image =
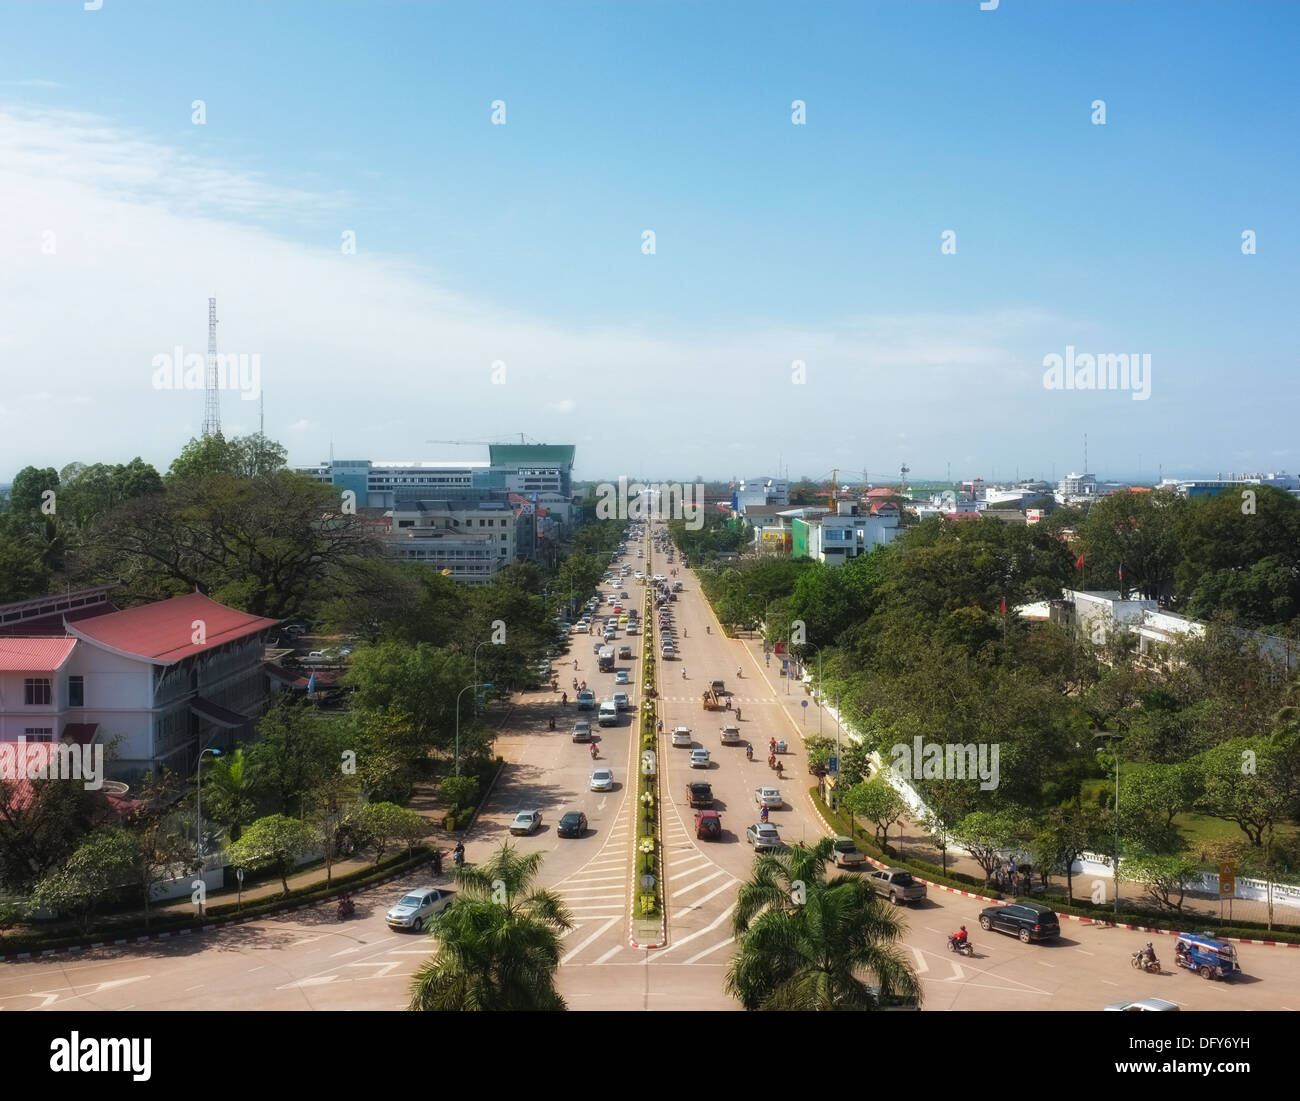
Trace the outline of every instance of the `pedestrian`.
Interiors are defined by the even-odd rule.
[[[995,872],[995,881],[999,890],[1003,890],[1005,886],[1005,869],[1000,865]]]
[[[432,865],[434,874],[438,876],[442,876],[443,866],[443,861],[440,849],[435,848],[432,855]]]

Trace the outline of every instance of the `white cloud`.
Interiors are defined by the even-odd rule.
[[[597,476],[617,451],[642,457],[647,474],[668,478],[694,475],[675,465],[686,444],[729,444],[728,465],[772,471],[780,454],[794,475],[830,468],[829,451],[849,447],[856,462],[894,468],[901,457],[890,438],[903,417],[912,431],[908,462],[949,443],[956,423],[983,437],[1005,416],[1007,401],[1041,378],[1042,347],[1056,348],[1062,321],[1033,312],[852,318],[830,329],[774,323],[705,329],[646,329],[642,321],[568,326],[528,316],[512,303],[474,302],[450,289],[455,283],[412,263],[372,253],[341,254],[337,234],[307,245],[265,228],[337,210],[343,197],[304,193],[126,131],[90,114],[0,106],[0,248],[10,260],[0,268],[0,341],[12,386],[39,382],[64,402],[57,432],[12,410],[0,410],[0,478],[29,463],[60,466],[70,461],[123,461],[138,453],[164,469],[202,420],[202,392],[153,390],[151,358],[181,345],[187,353],[206,349],[208,295],[217,296],[219,349],[259,355],[266,405],[290,413],[291,463],[309,465],[334,452],[338,457],[486,457],[476,450],[435,448],[428,438],[498,439],[519,432],[551,442],[574,442],[578,402],[590,398],[629,414],[613,436],[586,435],[578,456],[579,477]],[[221,404],[229,431],[239,419],[256,427],[256,405],[224,392]],[[791,384],[792,361],[807,363],[807,384]],[[493,385],[492,363],[508,363],[507,383]],[[52,232],[53,255],[41,248]]]

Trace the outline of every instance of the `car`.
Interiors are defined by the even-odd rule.
[[[746,829],[746,837],[749,844],[753,845],[756,851],[765,850],[778,850],[784,847],[783,843],[775,826],[769,823],[755,823]]]
[[[710,768],[711,766],[709,751],[702,747],[692,749],[689,760],[689,764],[691,768]]]
[[[981,911],[979,921],[982,929],[986,931],[992,930],[1017,936],[1024,943],[1058,937],[1060,932],[1059,920],[1055,912],[1045,905],[1034,902],[1016,902],[1007,905],[990,907]]]
[[[1156,997],[1152,997],[1134,1001],[1121,1001],[1108,1004],[1104,1007],[1104,1011],[1181,1011],[1176,1003]]]
[[[604,640],[609,641],[616,639],[617,633],[614,628],[606,628],[603,634]]]
[[[838,836],[833,840],[832,857],[834,865],[841,868],[854,867],[864,867],[866,863],[866,855],[857,848],[854,840],[846,836]]]
[[[612,770],[605,768],[598,768],[591,772],[589,783],[590,790],[596,792],[605,792],[612,791],[614,787],[614,782]]]
[[[717,811],[711,810],[699,810],[695,817],[695,827],[697,839],[716,840],[720,838],[722,831],[721,819]]]
[[[673,730],[671,734],[671,744],[675,747],[691,747],[693,744],[693,738],[691,729],[683,725],[678,725]]]
[[[620,597],[624,600],[629,599],[629,593],[626,591],[620,591]]]
[[[614,699],[608,699],[601,701],[598,713],[598,723],[602,726],[619,725],[619,709]]]
[[[592,730],[590,720],[580,719],[575,722],[572,732],[572,742],[590,742],[592,738]]]
[[[612,698],[617,710],[622,711],[630,710],[631,705],[628,693],[619,691],[614,693]]]
[[[774,787],[761,787],[754,790],[754,798],[756,803],[769,809],[780,809],[785,805],[780,790]]]
[[[542,813],[537,810],[523,810],[518,812],[510,827],[510,834],[515,835],[526,835],[534,833],[540,826],[542,822]]]
[[[630,677],[627,669],[617,669],[615,675],[615,679],[614,683],[617,685],[625,685],[630,683]],[[617,699],[617,693],[615,698]]]
[[[927,896],[927,888],[925,884],[914,878],[910,872],[903,868],[890,867],[873,872],[869,878],[870,883],[878,895],[887,898],[896,905],[924,901]]]
[[[619,660],[633,660],[633,654],[631,646],[627,644],[624,644],[619,647],[618,656]],[[618,673],[626,672],[623,670],[619,670]],[[616,675],[616,684],[617,682],[617,673]]]
[[[564,814],[558,822],[557,833],[559,837],[583,837],[588,829],[588,819],[582,811],[571,811]]]
[[[426,886],[409,891],[390,907],[386,913],[386,923],[393,928],[411,929],[418,932],[422,930],[432,917],[446,909],[453,899],[453,893],[446,890]]]
[[[604,641],[597,639],[593,645],[593,654],[598,654],[600,650],[604,645]]]
[[[687,784],[688,792],[688,802],[691,807],[698,807],[709,808],[713,806],[713,796],[711,785],[705,782],[691,782]]]
[[[630,635],[637,634],[639,630],[638,624],[635,622],[630,622],[626,628],[626,634]]]
[[[727,725],[720,728],[720,740],[723,745],[735,745],[740,744],[744,741],[737,725]]]
[[[577,699],[577,706],[578,710],[594,710],[596,707],[596,702],[593,690],[587,689],[579,692]]]

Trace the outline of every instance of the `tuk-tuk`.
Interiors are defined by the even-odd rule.
[[[1175,944],[1175,961],[1177,966],[1198,972],[1205,979],[1229,979],[1241,972],[1234,947],[1229,943],[1206,934],[1182,933],[1177,938]]]

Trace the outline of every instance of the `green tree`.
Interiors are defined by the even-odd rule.
[[[256,818],[256,781],[255,772],[241,748],[236,748],[233,753],[216,759],[203,775],[206,792],[204,806],[206,815],[226,829],[231,841],[238,841],[242,827]]]
[[[258,819],[248,826],[238,841],[232,843],[228,851],[232,863],[253,868],[270,867],[281,878],[284,894],[289,895],[287,876],[295,866],[297,859],[311,852],[320,842],[317,831],[305,822],[278,814]]]
[[[42,560],[41,554],[29,543],[0,531],[0,603],[5,603],[31,599],[44,594],[48,591],[52,571]]]
[[[139,852],[137,842],[123,829],[105,829],[91,835],[70,855],[64,867],[47,875],[36,884],[32,897],[33,906],[68,914],[75,918],[83,932],[88,930],[92,915],[103,905],[121,896],[125,888],[134,881]]]
[[[841,803],[850,813],[873,823],[877,844],[887,844],[887,830],[896,822],[903,818],[907,811],[906,805],[899,793],[891,786],[882,774],[871,780],[854,786],[843,795]]]
[[[90,832],[112,820],[107,803],[101,792],[87,791],[80,780],[48,780],[35,783],[0,778],[0,884],[14,892],[28,894],[37,881],[61,868]]]
[[[1261,846],[1266,832],[1295,811],[1297,796],[1297,768],[1294,754],[1288,752],[1288,747],[1262,737],[1228,741],[1200,755],[1193,763],[1203,778],[1203,793],[1196,807],[1213,817],[1236,823],[1255,848]]]
[[[464,688],[472,683],[473,670],[472,661],[464,655],[422,644],[411,646],[395,642],[384,642],[357,650],[342,683],[355,689],[355,706],[369,712],[397,711],[409,717],[411,745],[423,747],[449,748],[454,740],[457,699]],[[472,699],[463,698],[461,709],[461,727],[467,728],[473,716]]]
[[[742,887],[733,921],[738,949],[728,968],[724,982],[726,991],[749,1010],[878,1010],[882,999],[896,996],[920,999],[920,985],[904,960],[898,942],[904,929],[900,918],[883,906],[868,883],[860,878],[839,877],[827,883],[823,866],[829,839],[822,839],[816,855],[797,854],[792,861],[781,862],[779,854],[764,854],[757,859],[754,880]],[[820,872],[809,866],[813,859],[822,865]],[[748,900],[743,911],[739,899]],[[778,888],[789,892],[782,898]]]
[[[1059,869],[1067,877],[1067,899],[1073,904],[1072,882],[1074,863],[1086,852],[1092,852],[1104,846],[1106,818],[1097,807],[1065,807],[1050,810],[1031,845],[1034,863],[1040,868],[1048,870]]]
[[[422,837],[429,833],[429,826],[425,819],[417,813],[388,802],[366,804],[358,808],[352,819],[358,832],[375,851],[375,864],[379,863],[389,845],[395,840],[406,843],[409,850]]]
[[[453,873],[461,895],[438,917],[432,931],[438,943],[438,953],[412,977],[410,1009],[417,1011],[561,1010],[567,1007],[554,985],[560,957],[560,934],[573,927],[571,915],[558,894],[534,886],[544,857],[539,852],[523,856],[507,842],[482,866],[456,868]]]
[[[1109,495],[1092,505],[1080,529],[1086,575],[1093,587],[1120,587],[1119,572],[1123,567],[1123,589],[1154,599],[1172,592],[1175,573],[1181,555],[1178,537],[1182,512],[1188,504],[1170,491],[1157,490],[1152,492],[1121,492]]]
[[[1196,864],[1184,855],[1159,854],[1137,848],[1125,854],[1125,879],[1142,884],[1146,895],[1161,908],[1176,913],[1181,913],[1186,893],[1202,873]]]
[[[1005,860],[1004,851],[1017,847],[1024,841],[1029,827],[1022,817],[1010,811],[976,811],[963,818],[953,830],[954,839],[970,853],[972,857],[985,873],[987,885],[997,867]]]

